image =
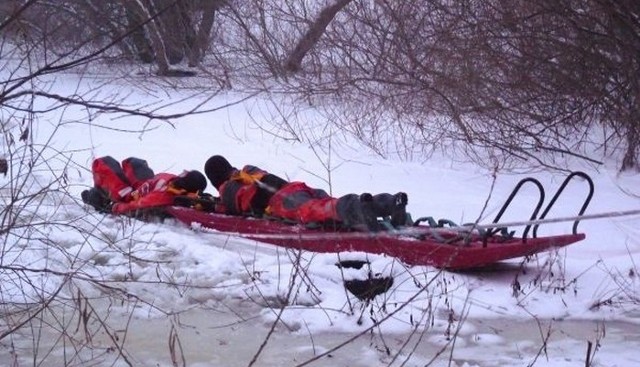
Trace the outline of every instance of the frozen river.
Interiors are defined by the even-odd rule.
[[[367,332],[351,341],[355,334],[322,332],[311,335],[301,330],[292,332],[279,325],[270,335],[271,326],[258,316],[259,308],[255,306],[244,306],[239,308],[241,315],[228,311],[193,309],[177,317],[112,319],[111,323],[121,323],[116,335],[124,356],[114,363],[119,351],[106,347],[112,344],[105,333],[96,334],[91,341],[97,347],[92,356],[84,355],[71,359],[73,352],[69,346],[65,360],[61,348],[48,348],[55,338],[45,333],[38,340],[40,353],[37,357],[25,352],[33,346],[34,338],[24,335],[3,339],[0,365],[28,365],[51,366],[73,365],[112,366],[226,366],[297,366],[301,365],[322,366],[459,366],[584,366],[589,343],[593,354],[591,366],[629,366],[640,365],[640,332],[636,324],[617,322],[569,321],[540,320],[539,323],[507,320],[466,320],[459,329],[458,337],[447,339],[442,333],[428,330],[424,333],[383,334]],[[77,338],[83,333],[75,329]],[[15,353],[10,353],[12,343]]]

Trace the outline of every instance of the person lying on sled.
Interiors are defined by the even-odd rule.
[[[142,209],[173,205],[177,197],[197,196],[207,187],[207,181],[203,174],[196,170],[186,171],[179,175],[168,173],[154,173],[145,160],[133,157],[123,160],[121,166],[112,156],[105,156],[94,160],[92,164],[92,170],[94,185],[92,189],[83,191],[81,195],[83,202],[92,206],[97,210],[103,212],[110,212],[116,214],[123,214]]]
[[[206,176],[219,193],[220,201],[216,208],[217,212],[233,215],[246,215],[259,216],[266,215],[303,224],[316,223],[322,224],[337,223],[348,228],[359,230],[374,231],[381,229],[377,217],[390,217],[394,227],[406,224],[407,219],[406,210],[408,199],[406,193],[400,192],[394,195],[387,193],[373,195],[366,193],[360,195],[350,194],[337,198],[331,197],[323,190],[309,187],[304,182],[290,182],[252,165],[247,165],[240,169],[235,168],[222,156],[216,155],[208,158],[204,168]]]

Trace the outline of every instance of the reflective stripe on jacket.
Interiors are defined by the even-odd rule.
[[[168,173],[160,173],[145,181],[139,185],[139,187],[130,194],[131,200],[127,202],[118,202],[112,207],[112,212],[116,214],[120,214],[141,209],[156,207],[173,205],[175,196],[181,194],[171,187],[171,182],[179,176]]]

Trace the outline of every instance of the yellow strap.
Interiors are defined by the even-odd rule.
[[[178,189],[171,184],[167,187],[166,192],[167,192],[171,194],[178,195],[183,195],[188,194],[186,190],[182,189]]]
[[[233,180],[239,181],[242,183],[246,185],[250,185],[255,183],[255,182],[260,180],[264,175],[264,173],[263,172],[255,173],[252,174],[247,172],[243,170],[239,171],[230,178]]]

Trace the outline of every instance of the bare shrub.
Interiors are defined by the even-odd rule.
[[[233,40],[245,39],[246,65],[243,75],[262,80],[267,71],[280,83],[270,85],[270,91],[290,98],[289,111],[282,116],[292,116],[310,106],[324,111],[326,119],[336,127],[355,135],[381,154],[425,159],[436,149],[460,151],[475,161],[489,165],[498,158],[508,167],[536,165],[563,168],[563,157],[572,157],[599,164],[594,146],[601,148],[600,154],[618,154],[622,147],[621,170],[637,167],[637,128],[634,104],[638,94],[635,90],[638,22],[631,14],[637,11],[635,3],[598,1],[577,4],[571,1],[519,2],[507,7],[498,2],[462,2],[384,1],[354,2],[330,2],[325,8],[288,5],[276,7],[260,2],[242,7],[232,7],[232,18],[240,27]],[[592,129],[603,129],[603,137],[592,142]],[[283,128],[296,127],[288,120]]]

